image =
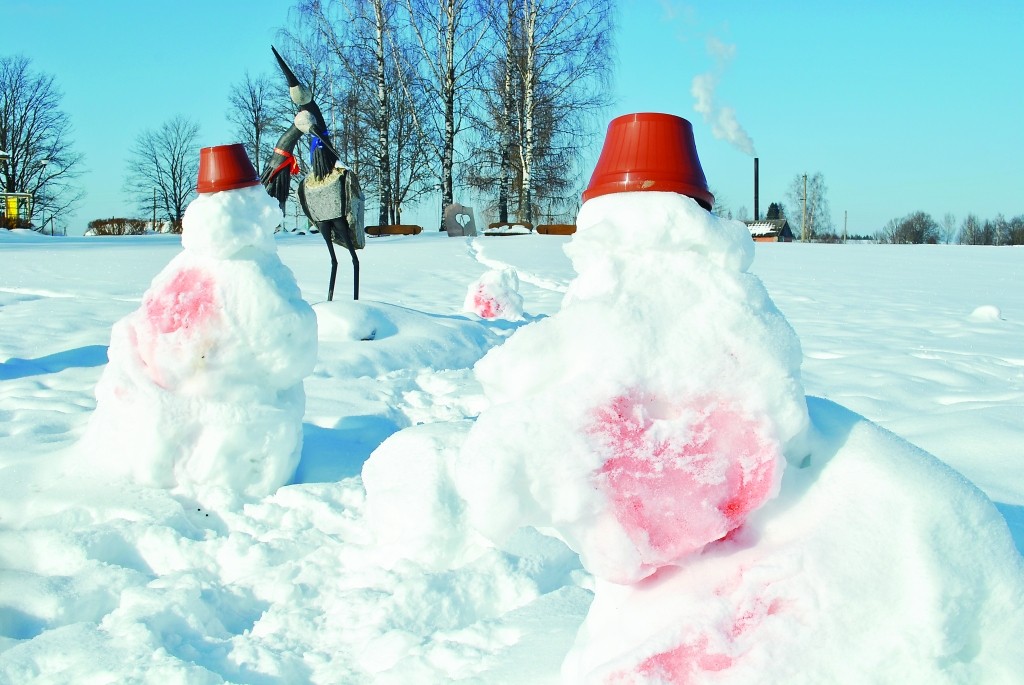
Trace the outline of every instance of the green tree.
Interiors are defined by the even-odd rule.
[[[772,202],[769,206],[765,218],[769,220],[778,220],[787,218],[786,212],[783,203]]]

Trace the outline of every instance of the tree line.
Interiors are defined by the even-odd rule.
[[[879,242],[894,244],[921,244],[954,243],[966,245],[1024,245],[1024,214],[1008,219],[1001,214],[993,218],[982,220],[975,214],[969,214],[958,224],[954,215],[946,214],[937,222],[929,213],[917,211],[900,218],[891,219],[875,236]]]
[[[275,43],[314,94],[329,123],[333,140],[347,164],[357,172],[379,223],[401,223],[403,209],[428,196],[440,197],[442,208],[454,201],[457,187],[486,202],[486,210],[504,220],[566,220],[575,214],[586,171],[580,168],[580,156],[604,130],[600,112],[609,100],[614,0],[296,0]],[[33,71],[28,57],[0,57],[0,148],[11,155],[0,164],[5,190],[33,193],[37,210],[62,213],[82,197],[72,182],[79,173],[81,158],[70,147],[70,119],[60,108],[61,95],[51,76]],[[131,147],[123,187],[141,215],[179,224],[193,193],[198,163],[199,123],[185,114],[177,114],[161,125],[138,133]],[[239,74],[227,101],[227,116],[258,169],[295,113],[268,46],[266,72]],[[25,112],[47,121],[24,122]]]
[[[784,219],[788,221],[796,239],[814,242],[841,242],[845,240],[868,240],[888,244],[1024,245],[1024,214],[1008,219],[1001,214],[993,218],[983,220],[974,214],[969,214],[958,223],[954,214],[948,213],[936,220],[925,211],[915,211],[905,216],[892,219],[872,235],[846,235],[837,233],[831,216],[824,177],[820,172],[797,174],[790,183],[787,194],[788,205],[799,208],[790,215],[782,202],[771,202],[764,218],[769,220]],[[752,219],[746,207],[742,207],[734,214],[727,201],[716,194],[715,213],[727,217],[748,221]]]
[[[298,0],[290,14],[290,25],[281,31],[278,48],[323,109],[336,150],[358,175],[378,224],[402,224],[402,210],[429,196],[440,196],[442,208],[454,202],[456,186],[474,193],[499,220],[565,219],[574,215],[584,179],[579,156],[602,131],[597,115],[606,103],[611,73],[612,0]],[[258,169],[294,115],[282,76],[267,52],[270,72],[244,75],[231,87],[227,115]],[[139,137],[133,150],[134,164],[126,187],[145,210],[153,201],[149,194],[157,187],[163,213],[178,221],[189,199],[182,184],[169,180],[169,169],[186,167],[177,152],[198,136],[190,120],[181,117]],[[306,155],[296,154],[302,171],[306,171]]]
[[[454,200],[456,186],[486,203],[485,211],[500,221],[572,221],[587,172],[579,168],[580,156],[603,132],[602,107],[609,97],[613,0],[297,0],[279,37],[279,48],[312,91],[326,114],[337,149],[360,177],[378,224],[401,223],[403,208],[439,195],[442,208]],[[70,118],[61,107],[62,94],[51,75],[36,71],[26,56],[0,56],[0,184],[6,192],[32,194],[35,215],[61,215],[80,200],[81,155],[73,150]],[[155,128],[139,132],[131,147],[123,186],[141,214],[177,227],[196,188],[199,124],[180,113]],[[268,54],[268,70],[258,75],[241,74],[227,96],[227,115],[258,169],[266,161],[279,135],[290,125],[293,113],[285,82]],[[1024,216],[982,219],[971,213],[958,222],[950,213],[938,219],[919,211],[889,221],[870,238],[883,243],[955,243],[977,245],[1024,245]],[[789,184],[786,201],[771,203],[766,218],[787,218],[797,239],[834,242],[848,237],[836,235],[822,173],[798,173]],[[715,191],[717,215],[750,219],[745,206],[734,213],[723,196]],[[304,171],[306,155],[296,155]]]

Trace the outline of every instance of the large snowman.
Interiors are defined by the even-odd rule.
[[[577,220],[578,232],[567,248],[577,273],[558,314],[520,331],[476,365],[476,373],[494,406],[480,416],[467,440],[457,474],[476,526],[493,539],[502,540],[523,524],[554,530],[579,554],[590,572],[614,582],[632,583],[679,562],[740,527],[749,515],[777,492],[786,458],[801,459],[808,418],[799,376],[800,348],[794,332],[772,303],[760,281],[746,270],[753,258],[752,242],[742,223],[718,219],[707,211],[713,201],[696,158],[689,121],[665,115],[637,115],[628,122],[626,143],[605,147],[605,155],[634,156],[630,141],[660,139],[659,158],[644,156],[646,187],[622,177],[615,160],[601,162]]]
[[[113,325],[108,364],[96,388],[97,405],[84,441],[91,463],[145,485],[181,489],[189,493],[220,487],[250,498],[266,495],[288,481],[297,466],[301,449],[305,397],[302,381],[312,370],[317,356],[317,329],[314,311],[302,298],[293,275],[277,255],[273,232],[281,217],[278,205],[265,191],[241,144],[201,149],[198,196],[187,208],[183,219],[182,250],[154,279],[139,308]]]

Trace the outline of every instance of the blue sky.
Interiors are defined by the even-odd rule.
[[[639,0],[619,0],[614,94],[606,119],[629,112],[659,111],[677,114],[693,121],[699,155],[710,185],[734,210],[753,207],[753,158],[729,141],[714,137],[712,124],[694,107],[693,80],[703,74],[719,110],[730,107],[761,161],[760,209],[763,214],[770,201],[783,200],[795,175],[822,172],[837,230],[847,212],[849,233],[872,233],[890,219],[921,209],[938,218],[950,211],[960,220],[970,211],[982,217],[1024,214],[1024,3],[1017,0],[969,2],[880,2],[844,3]],[[226,116],[228,89],[246,73],[271,72],[274,67],[269,48],[292,3],[285,0],[218,0],[139,3],[116,0],[6,0],[3,54],[25,54],[37,69],[53,74],[64,95],[64,109],[73,122],[75,147],[85,155],[85,199],[68,232],[77,233],[89,219],[135,213],[122,191],[128,149],[142,130],[155,128],[178,113],[200,121],[202,146],[233,142]]]

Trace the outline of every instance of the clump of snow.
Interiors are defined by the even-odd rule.
[[[218,259],[228,259],[247,249],[276,254],[276,245],[274,241],[274,230],[281,221],[280,208],[268,195],[261,184],[225,192],[200,194],[187,206],[183,219],[182,246],[190,253]]]
[[[84,442],[88,463],[157,487],[209,488],[217,485],[248,496],[264,496],[289,481],[300,456],[305,399],[301,380],[311,372],[316,360],[317,332],[314,313],[301,296],[292,273],[278,258],[272,236],[278,217],[277,207],[261,187],[199,195],[186,210],[183,250],[153,280],[138,309],[113,325],[108,365],[96,387],[97,406]]]
[[[511,321],[519,321],[523,319],[523,299],[519,292],[519,278],[514,268],[504,268],[502,269],[493,269],[485,273],[475,282],[469,286],[463,307],[465,311],[474,313],[484,319],[501,319]]]
[[[808,423],[799,376],[800,348],[795,334],[771,302],[759,280],[746,272],[753,255],[751,239],[742,223],[717,219],[680,194],[647,192],[605,196],[585,203],[577,221],[578,233],[567,249],[577,272],[558,315],[522,329],[478,363],[476,373],[493,405],[478,418],[466,441],[455,473],[473,525],[498,545],[523,524],[552,529],[580,555],[587,570],[615,582],[635,582],[725,536],[777,491],[786,453],[802,458],[801,437]]]
[[[982,305],[973,310],[969,318],[974,321],[983,322],[992,322],[1002,320],[1002,314],[999,308],[993,305]]]

